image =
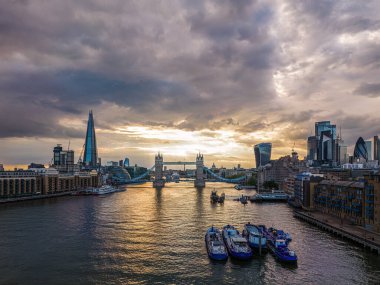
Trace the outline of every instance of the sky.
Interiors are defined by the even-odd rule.
[[[86,125],[89,109],[93,110],[95,121],[99,156],[103,162],[129,157],[132,164],[153,166],[155,152],[162,152],[165,160],[195,160],[196,153],[203,152],[206,165],[231,167],[239,163],[244,167],[255,167],[253,145],[262,142],[273,142],[272,159],[289,154],[294,145],[301,157],[306,156],[306,137],[314,133],[314,121],[329,120],[340,128],[346,144],[352,146],[360,135],[365,139],[380,133],[380,1],[315,0],[303,1],[270,0],[266,1],[224,0],[154,1],[96,0],[90,1],[3,0],[0,7],[0,163],[10,166],[28,164],[32,162],[48,164],[51,160],[53,147],[58,143],[75,150],[77,159],[84,143]]]

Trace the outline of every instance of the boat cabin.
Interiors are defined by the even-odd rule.
[[[281,247],[286,247],[287,245],[285,240],[281,239],[277,239],[275,242],[275,244],[276,248]]]

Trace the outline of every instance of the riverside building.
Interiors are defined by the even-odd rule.
[[[14,198],[37,195],[45,195],[61,193],[79,190],[83,190],[89,187],[99,187],[101,184],[101,176],[94,170],[90,172],[77,172],[72,174],[64,173],[60,173],[54,168],[51,167],[47,169],[39,169],[39,172],[30,170],[24,171],[8,171],[0,172],[0,199],[9,198]]]
[[[380,174],[372,174],[367,176],[365,181],[340,181],[324,180],[315,185],[313,193],[309,193],[310,197],[309,199],[313,199],[314,201],[310,208],[312,209],[316,209],[326,214],[341,218],[342,220],[347,220],[352,223],[362,226],[370,230],[380,233]]]
[[[0,198],[4,198],[24,196],[32,195],[38,193],[38,176],[36,172],[27,170],[29,171],[0,171]]]

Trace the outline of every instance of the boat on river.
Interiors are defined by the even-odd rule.
[[[259,226],[254,225],[250,223],[248,223],[244,225],[243,236],[247,239],[249,246],[254,249],[259,249],[261,246],[261,250],[265,251],[267,248],[267,240]]]
[[[253,255],[253,251],[251,249],[248,245],[248,243],[246,239],[240,235],[239,231],[234,227],[230,225],[223,226],[223,230],[222,234],[224,242],[227,248],[229,254],[234,258],[242,260],[247,260],[251,259]]]
[[[219,199],[219,195],[217,194],[217,190],[216,192],[215,190],[211,192],[210,199],[211,203],[217,203]]]
[[[214,260],[226,260],[228,257],[228,253],[224,243],[222,237],[220,230],[213,226],[206,231],[205,238],[206,247],[208,254],[209,257]]]
[[[243,189],[241,185],[239,184],[237,185],[236,185],[233,187],[237,190],[242,190]]]
[[[243,195],[242,195],[239,200],[242,204],[246,205],[248,202],[248,197]]]
[[[289,195],[282,191],[273,191],[271,192],[264,192],[253,195],[250,199],[251,202],[284,202],[288,201]]]
[[[275,237],[279,239],[283,239],[285,240],[287,244],[292,240],[292,238],[290,234],[285,232],[282,230],[271,227],[268,230],[268,232],[272,233]]]
[[[296,263],[298,258],[295,252],[291,250],[289,250],[286,240],[278,237],[268,230],[265,235],[267,239],[267,245],[269,249],[275,256],[278,261],[288,263]]]
[[[99,195],[112,194],[110,193],[125,191],[120,189],[119,189],[110,185],[102,185],[101,187],[92,189],[91,194],[94,195]]]
[[[223,193],[219,196],[218,201],[218,203],[224,203],[225,197],[225,193]]]

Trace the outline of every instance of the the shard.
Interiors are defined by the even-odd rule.
[[[94,168],[98,167],[97,166],[97,149],[94,122],[92,110],[90,110],[89,115],[88,121],[87,128],[84,150],[83,163],[85,167]]]

